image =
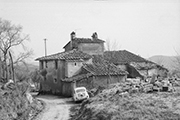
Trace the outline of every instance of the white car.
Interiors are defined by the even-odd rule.
[[[73,94],[73,99],[75,102],[80,101],[82,101],[89,98],[89,96],[85,87],[78,87],[74,89]]]

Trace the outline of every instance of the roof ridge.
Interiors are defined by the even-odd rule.
[[[35,60],[39,60],[39,59],[52,56],[64,53],[65,51],[61,52],[60,52],[49,55],[36,58]]]
[[[91,58],[92,56],[88,54],[78,50],[74,49],[73,50],[61,52],[59,53],[50,55],[37,58],[36,60],[48,60],[59,59],[63,59],[61,60],[66,59],[64,60],[68,59],[66,60],[73,59],[82,59]]]
[[[144,58],[129,51],[125,50],[120,50],[116,51],[107,51],[104,53],[105,59],[109,61],[114,63],[115,64],[123,63],[124,65],[124,63],[137,62],[144,62],[148,61]]]

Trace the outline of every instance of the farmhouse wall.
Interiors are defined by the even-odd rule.
[[[104,50],[104,47],[103,43],[80,43],[78,46],[78,50],[83,51],[83,52],[88,54],[93,55],[103,54]]]
[[[68,51],[72,50],[71,46],[71,42],[70,44],[66,44],[68,45],[64,48],[66,50],[64,51]]]
[[[108,76],[103,75],[105,76],[98,76],[94,77],[93,82],[93,86],[96,87],[101,86],[102,87],[106,87],[110,84],[119,83],[120,82],[124,82],[126,80],[126,76],[112,75],[110,77]]]
[[[58,70],[54,70],[50,72],[49,70],[46,76],[46,80],[45,78],[41,83],[41,90],[47,92],[49,92],[55,94],[61,94],[61,84],[62,86],[61,79],[60,81],[57,74],[58,72]]]
[[[55,60],[51,60],[47,61],[39,61],[39,69],[42,70],[40,69],[51,68],[55,68]]]
[[[85,88],[89,90],[93,88],[94,88],[93,83],[93,77],[92,76],[87,78],[86,78],[76,81],[76,87],[87,87]]]
[[[39,61],[39,70],[45,69],[44,68],[44,61]]]
[[[78,74],[80,71],[82,66],[82,62],[80,61],[67,61],[65,64],[65,77],[72,77],[74,75]]]
[[[106,87],[110,84],[112,84],[120,82],[124,82],[126,80],[126,76],[117,76],[119,75],[110,76],[110,79],[109,76],[103,75],[99,76],[92,76],[87,78],[81,79],[83,80],[76,81],[76,86],[79,87],[83,87],[83,86],[87,88],[89,90],[93,88],[98,88],[99,86],[104,87]]]
[[[65,61],[61,60],[59,60],[58,63],[58,75],[60,79],[64,79],[65,77]]]
[[[74,87],[75,82],[74,84],[74,82],[70,82],[62,81],[62,94],[60,94],[67,97],[71,97],[73,93]]]
[[[47,61],[47,68],[55,68],[55,60],[51,60],[53,61]]]

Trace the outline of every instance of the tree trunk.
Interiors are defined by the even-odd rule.
[[[4,61],[2,61],[2,77],[4,80],[5,76],[5,68]]]
[[[7,61],[6,54],[4,54],[4,62],[3,60],[4,70],[3,68],[4,73],[3,74],[5,75],[3,76],[6,82],[7,82],[8,78],[8,70]]]
[[[14,68],[13,64],[13,60],[10,50],[9,53],[10,59],[11,63],[10,61],[12,74],[11,73],[12,76],[12,80],[13,78],[14,82],[16,82],[15,79]]]

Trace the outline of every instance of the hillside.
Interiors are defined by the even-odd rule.
[[[180,61],[180,56],[168,56],[156,55],[158,56],[153,56],[147,59],[149,59],[149,60],[161,65],[162,65],[170,70],[174,70],[177,66],[178,64],[177,59],[179,59]]]

